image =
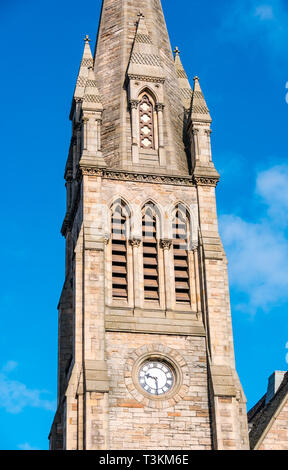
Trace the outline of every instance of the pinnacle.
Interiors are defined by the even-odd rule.
[[[174,51],[175,57],[174,62],[177,76],[180,89],[181,89],[182,101],[183,105],[185,109],[189,110],[191,105],[192,89],[185,71],[180,58],[180,51],[178,47],[176,47]]]
[[[211,123],[211,118],[210,113],[208,108],[202,91],[200,85],[198,76],[194,76],[194,87],[191,106],[191,121],[204,122]]]
[[[85,90],[86,83],[88,78],[89,70],[90,67],[93,67],[93,58],[90,46],[89,44],[90,40],[87,34],[84,40],[85,44],[82,58],[79,69],[76,85],[73,98],[74,100],[83,99]],[[73,103],[72,108],[73,110]]]

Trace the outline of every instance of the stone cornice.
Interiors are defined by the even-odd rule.
[[[119,170],[112,170],[95,167],[81,167],[79,171],[79,176],[83,175],[88,176],[97,176],[108,179],[123,181],[131,181],[173,185],[196,186],[212,186],[216,187],[220,179],[219,175],[200,175],[178,176],[138,173]]]
[[[81,177],[81,175],[90,176],[99,176],[105,179],[117,180],[122,181],[129,181],[159,184],[177,185],[190,186],[195,186],[191,175],[183,176],[178,176],[150,174],[130,172],[129,171],[115,170],[104,169],[95,167],[81,167],[78,173],[78,176]]]

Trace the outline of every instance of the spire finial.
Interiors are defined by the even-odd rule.
[[[199,83],[199,77],[197,76],[195,76],[193,80],[194,80],[194,82],[198,81]]]
[[[145,18],[145,17],[141,10],[139,10],[139,12],[137,16],[139,17],[139,21],[141,18]]]
[[[87,36],[86,34],[85,40],[84,38],[85,43],[88,43],[88,45],[91,41],[88,34]]]
[[[180,51],[178,47],[176,46],[174,51],[175,55],[180,55]]]

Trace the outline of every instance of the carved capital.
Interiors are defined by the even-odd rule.
[[[137,100],[130,100],[129,105],[130,103],[130,109],[138,109],[139,101]]]
[[[172,246],[173,241],[170,239],[163,239],[160,241],[160,245],[163,250],[170,250]]]
[[[134,248],[139,248],[141,244],[141,240],[139,239],[133,238],[135,239],[130,239],[129,241],[130,245]]]
[[[157,103],[156,106],[156,111],[159,112],[163,112],[165,107],[166,106],[162,103]]]
[[[108,245],[110,240],[110,236],[107,234],[105,234],[103,238],[104,240],[104,244],[107,245]]]
[[[204,131],[207,136],[210,137],[212,133],[212,130],[210,129],[205,129],[205,131]]]

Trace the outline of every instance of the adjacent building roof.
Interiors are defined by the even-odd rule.
[[[256,404],[249,412],[248,415],[250,445],[252,450],[257,449],[265,437],[275,420],[279,412],[287,401],[288,399],[288,372],[275,372],[269,379],[267,392]],[[272,389],[274,386],[274,394]]]

